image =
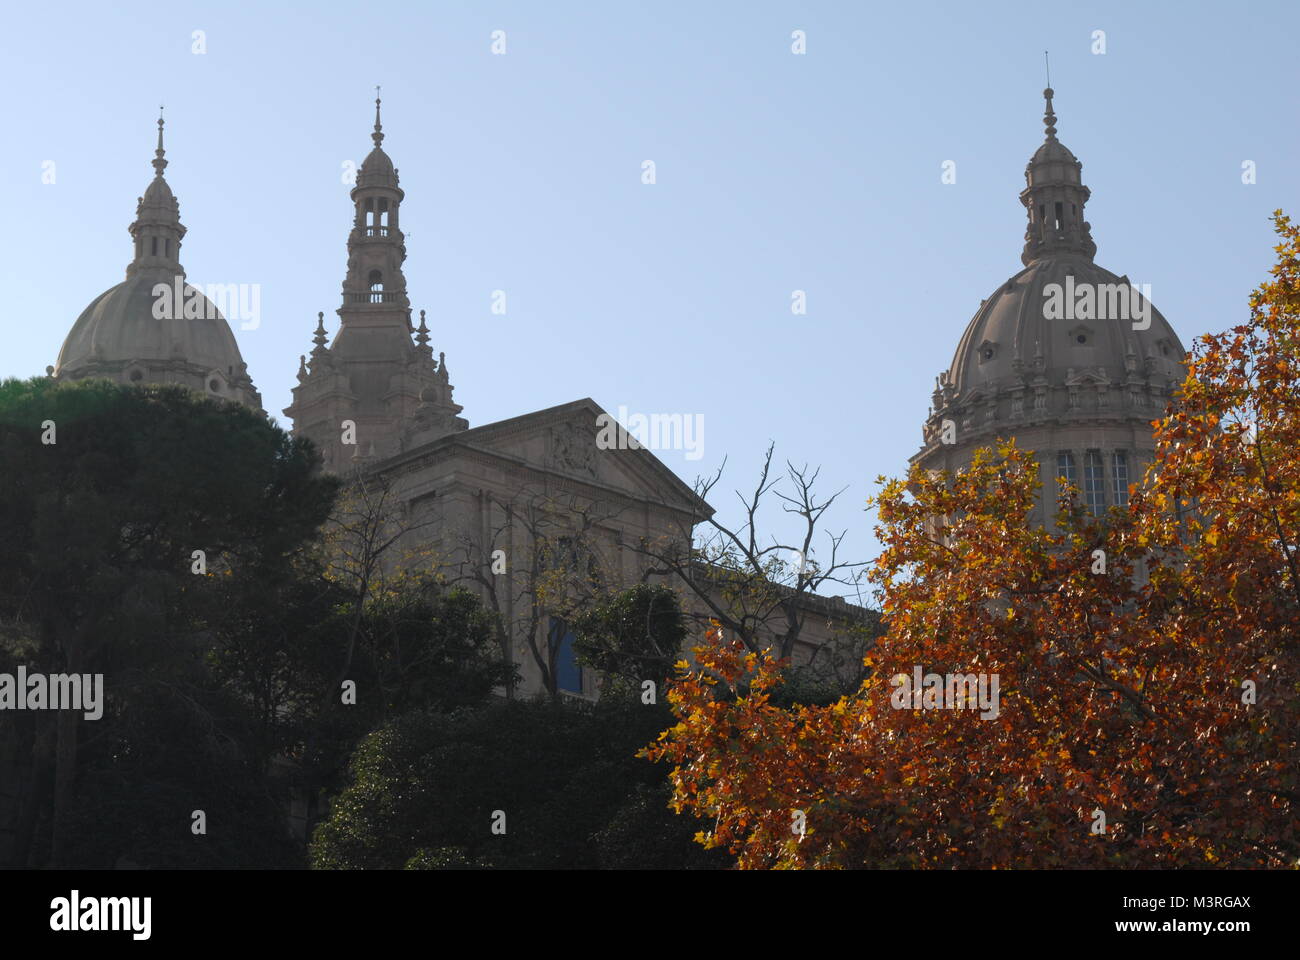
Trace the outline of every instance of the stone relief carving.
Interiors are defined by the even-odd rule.
[[[558,469],[595,476],[595,434],[581,430],[574,423],[563,423],[552,427],[551,433],[553,456],[553,465]]]

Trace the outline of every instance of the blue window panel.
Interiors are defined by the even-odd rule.
[[[577,663],[574,648],[575,636],[563,621],[552,618],[550,642],[553,648],[558,642],[558,651],[555,658],[556,684],[558,690],[582,694],[582,669]]]

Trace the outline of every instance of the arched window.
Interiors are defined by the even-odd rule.
[[[1100,515],[1105,508],[1104,471],[1102,455],[1099,451],[1091,450],[1085,454],[1084,475],[1084,495],[1089,510],[1095,515]]]
[[[369,275],[370,302],[375,303],[383,302],[384,296],[384,290],[381,271],[376,270],[372,270]]]

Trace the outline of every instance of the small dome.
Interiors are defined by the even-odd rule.
[[[375,147],[366,158],[361,168],[363,174],[376,175],[391,175],[394,169],[392,161],[381,147]]]
[[[1077,159],[1070,150],[1057,140],[1052,139],[1045,142],[1036,150],[1031,159],[1030,164],[1058,162],[1077,163]]]
[[[391,160],[381,147],[384,139],[380,117],[380,100],[376,98],[376,113],[374,131],[371,136],[374,146],[364,161],[356,179],[356,187],[381,186],[398,188],[398,176]]]
[[[376,146],[365,159],[357,175],[356,182],[356,187],[372,187],[376,186],[397,188],[398,182],[398,176],[391,160],[381,147]]]
[[[165,179],[160,176],[153,179],[148,186],[141,200],[144,205],[160,203],[176,205],[176,200],[174,195]]]

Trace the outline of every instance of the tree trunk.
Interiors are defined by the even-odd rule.
[[[75,710],[58,710],[56,714],[56,737],[53,816],[51,847],[51,864],[57,866],[66,865],[68,820],[73,802],[73,788],[75,784],[79,728],[81,717]]]

